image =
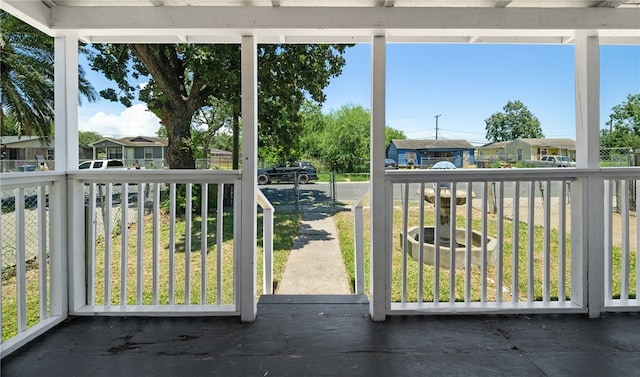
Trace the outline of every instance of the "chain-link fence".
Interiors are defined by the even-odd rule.
[[[41,213],[45,213],[43,221],[47,224],[49,220],[48,211],[47,195],[41,197],[46,210],[43,212],[38,211],[38,196],[35,188],[29,188],[24,190],[24,212],[16,212],[16,208],[18,197],[14,190],[3,190],[1,193],[1,201],[0,205],[1,211],[1,231],[2,247],[1,260],[3,273],[9,268],[15,267],[16,263],[18,244],[24,242],[25,258],[27,262],[33,260],[37,257],[40,246],[41,238],[39,232],[44,231],[49,228],[46,224],[42,230],[39,225]],[[48,237],[42,237],[44,243],[43,247],[48,250]],[[17,233],[19,229],[21,234]]]
[[[307,212],[311,211],[332,212],[348,209],[358,200],[362,197],[369,187],[369,174],[345,174],[327,173],[329,174],[318,174],[325,179],[319,182],[315,181],[304,185],[295,182],[258,186],[277,211],[294,212]]]
[[[600,165],[603,167],[615,167],[632,166],[636,165],[636,158],[633,148],[601,148],[600,153]]]

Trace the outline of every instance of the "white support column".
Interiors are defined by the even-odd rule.
[[[242,100],[241,104],[242,116],[242,176],[241,197],[235,199],[241,201],[241,227],[243,234],[240,244],[241,263],[239,267],[239,299],[242,322],[251,322],[255,320],[257,307],[255,294],[256,290],[256,277],[257,205],[255,190],[257,185],[257,80],[257,45],[254,36],[243,36],[241,48],[241,90]]]
[[[604,305],[604,232],[601,221],[604,217],[604,190],[601,176],[596,171],[599,167],[599,98],[600,92],[599,38],[587,32],[576,34],[575,51],[576,114],[576,154],[577,168],[595,170],[588,177],[578,180],[572,189],[572,221],[571,240],[572,249],[571,256],[572,262],[571,293],[573,302],[580,305],[589,305],[589,317],[598,317]]]
[[[70,32],[55,38],[55,65],[54,69],[55,91],[55,133],[54,137],[55,159],[55,171],[65,171],[77,168],[79,159],[78,120],[78,39],[76,34]],[[55,230],[56,234],[66,234],[68,237],[61,237],[51,248],[59,248],[60,264],[60,269],[68,271],[65,287],[67,292],[60,292],[63,301],[68,303],[68,310],[72,312],[85,304],[85,260],[84,227],[69,226],[74,220],[84,219],[84,203],[82,185],[76,182],[69,182],[56,188],[52,193],[52,198],[58,198],[51,212],[59,220]],[[67,308],[59,310],[66,313]],[[79,222],[84,225],[84,220]]]
[[[385,157],[385,121],[386,91],[386,39],[382,36],[377,36],[372,39],[372,88],[370,162],[371,170],[371,181],[370,185],[371,195],[370,223],[371,267],[371,295],[370,314],[373,321],[384,321],[390,304],[390,294],[391,232],[390,228],[391,214],[387,213],[386,202],[386,189],[384,161]]]
[[[54,138],[55,156],[55,171],[63,171],[77,169],[79,160],[78,119],[78,39],[76,34],[69,33],[64,36],[55,38],[55,132]]]

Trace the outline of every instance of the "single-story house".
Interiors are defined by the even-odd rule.
[[[575,153],[576,147],[575,140],[564,138],[519,138],[514,140],[508,141],[493,142],[477,148],[477,158],[484,161],[493,160],[521,161],[528,160],[539,160],[542,155],[552,155],[567,156],[575,160]]]
[[[214,148],[210,148],[210,155],[211,165],[221,169],[231,169],[233,158],[232,152]]]
[[[512,141],[501,141],[499,142],[493,142],[480,146],[476,147],[476,160],[478,161],[503,160],[507,160],[506,151],[506,146]]]
[[[52,160],[54,153],[54,143],[52,139],[48,144],[43,139],[38,136],[0,136],[0,158],[7,160],[14,160],[35,161],[37,156],[43,156],[38,158],[49,160]]]
[[[429,140],[393,139],[387,153],[387,157],[396,160],[399,166],[408,166],[412,165],[423,167],[429,167],[440,161],[450,161],[460,168],[475,164],[474,148],[467,140]]]
[[[117,139],[109,138],[105,138],[90,144],[93,149],[93,159],[117,159],[124,160],[126,165],[137,165],[142,166],[154,161],[160,162],[164,160],[166,148],[168,146],[168,142],[165,138],[146,136],[136,136],[134,137],[126,137]]]

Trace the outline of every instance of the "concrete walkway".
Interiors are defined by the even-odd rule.
[[[283,295],[287,294],[338,295],[351,294],[347,276],[340,250],[334,219],[330,214],[312,212],[303,214],[302,221],[293,245],[292,250],[286,265],[282,280],[279,284],[275,293]]]

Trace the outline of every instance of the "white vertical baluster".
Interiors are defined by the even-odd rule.
[[[108,183],[104,185],[105,187],[105,196],[103,202],[103,219],[105,248],[104,253],[104,306],[111,306],[111,276],[112,230],[112,221],[113,217],[112,210],[112,183]]]
[[[218,184],[217,211],[217,218],[216,241],[216,245],[217,259],[216,263],[217,271],[217,303],[222,305],[223,279],[223,239],[223,226],[224,206],[223,208],[224,200],[224,184]]]
[[[498,184],[497,207],[497,250],[496,271],[497,269],[496,278],[496,302],[503,302],[503,277],[504,273],[503,269],[504,261],[503,257],[504,253],[504,191],[505,181],[499,181]]]
[[[153,265],[152,270],[152,278],[153,284],[152,289],[153,305],[159,305],[159,268],[160,230],[160,183],[154,183],[152,187],[153,189],[153,230],[152,234],[153,240],[153,255],[152,259]]]
[[[604,284],[605,300],[612,300],[612,247],[613,243],[612,236],[613,207],[612,202],[613,182],[612,179],[604,182],[604,215],[605,213],[604,222],[604,250],[605,254],[604,263]]]
[[[625,180],[620,181],[621,187],[621,198],[622,234],[621,247],[622,251],[621,291],[620,296],[621,300],[628,300],[629,296],[630,260],[630,246],[629,242],[630,232],[630,213],[629,204],[630,200],[629,189],[629,181]]]
[[[441,187],[440,182],[437,182],[435,191],[435,217],[434,240],[434,303],[439,303],[439,280],[440,276],[439,272],[440,268],[440,235],[442,231],[441,220],[440,208],[442,208]]]
[[[189,305],[191,302],[191,239],[192,205],[192,183],[186,183],[185,220],[185,253],[184,251],[185,259],[185,304]]]
[[[95,305],[96,265],[96,231],[97,225],[96,202],[96,183],[90,183],[89,186],[88,217],[89,227],[87,235],[88,239],[86,243],[89,249],[87,250],[88,264],[88,282],[87,293],[88,297],[87,300],[90,305]]]
[[[457,183],[453,182],[451,186],[450,205],[450,246],[449,244],[450,252],[449,258],[450,272],[450,282],[449,286],[450,296],[450,303],[455,303],[455,287],[456,265],[455,261],[456,255],[457,244],[456,235],[456,224],[457,220],[456,216],[457,194]]]
[[[208,184],[204,183],[201,186],[201,246],[200,250],[201,258],[201,285],[200,289],[201,293],[200,302],[202,305],[206,304],[207,286],[207,256],[208,246],[207,242],[208,230],[208,223],[207,225],[208,217]]]
[[[176,229],[175,225],[176,219],[176,183],[170,183],[170,196],[169,203],[170,207],[169,232],[169,304],[172,305],[175,303],[175,257]]]
[[[136,273],[137,277],[136,298],[136,303],[139,305],[143,304],[144,276],[144,230],[145,226],[144,221],[144,206],[145,198],[144,194],[145,188],[145,183],[138,183],[137,204],[137,209],[138,213],[137,220],[137,264]]]
[[[26,299],[26,275],[25,234],[25,199],[24,188],[19,188],[15,190],[15,220],[16,242],[16,253],[15,257],[16,269],[16,281],[17,295],[16,299],[18,327],[18,332],[22,332],[26,330],[27,326]]]
[[[360,295],[365,294],[364,287],[364,236],[363,203],[364,198],[361,197],[352,209],[354,216],[354,246],[355,268],[355,293]],[[367,192],[363,195],[368,195],[368,189]]]
[[[47,232],[46,187],[43,185],[38,187],[37,192],[38,220],[38,247],[39,293],[39,309],[40,321],[48,317],[48,289],[47,246]]]
[[[420,189],[418,197],[420,203],[419,208],[418,237],[419,252],[418,259],[418,302],[423,303],[424,281],[424,228],[424,216],[425,204],[424,197],[425,185],[423,181],[420,185]],[[406,285],[407,276],[405,273],[403,277],[404,284]],[[408,183],[405,185],[408,187]],[[407,203],[408,201],[408,195],[407,197]],[[407,259],[405,258],[405,264]],[[408,238],[408,236],[404,238]]]
[[[514,184],[513,211],[512,248],[512,302],[518,302],[519,298],[519,234],[520,226],[519,228],[520,218],[520,181],[515,181]]]
[[[487,282],[488,278],[487,273],[487,237],[488,211],[489,189],[489,182],[485,181],[483,184],[482,218],[481,225],[481,302],[487,302]]]
[[[122,213],[121,222],[121,286],[120,305],[127,305],[128,278],[128,196],[129,188],[128,183],[122,183],[121,202],[121,209]]]
[[[529,195],[528,204],[529,208],[528,215],[528,243],[527,254],[528,268],[527,272],[528,284],[528,300],[531,304],[534,300],[534,234],[535,226],[534,228],[535,216],[535,181],[529,181]]]
[[[559,219],[559,245],[558,249],[559,257],[558,294],[558,301],[562,302],[566,301],[566,252],[567,254],[566,245],[566,217],[567,213],[566,209],[567,205],[567,181],[561,181],[560,196]]]
[[[409,183],[404,183],[404,195],[402,196],[403,204],[403,227],[402,232],[403,236],[402,253],[402,302],[405,303],[407,294],[407,280],[408,246],[408,227],[409,205]]]
[[[550,277],[551,241],[550,239],[551,235],[551,182],[547,180],[543,183],[544,198],[543,241],[543,301],[546,302],[550,302]]]
[[[472,182],[467,182],[466,209],[466,237],[465,244],[466,242],[465,259],[465,291],[464,296],[467,303],[471,301],[471,281],[472,259],[472,254],[471,250],[472,246],[472,238],[473,218],[472,214],[473,204],[473,186]]]

